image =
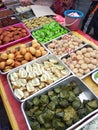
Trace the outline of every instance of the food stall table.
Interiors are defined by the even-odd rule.
[[[28,128],[23,115],[21,109],[21,103],[18,102],[13,96],[8,84],[6,75],[0,75],[0,94],[6,110],[9,120],[13,130],[28,130]],[[80,37],[86,42],[90,44],[96,46],[94,47],[98,48],[98,42],[93,39],[89,36],[82,32],[82,31],[79,30],[77,31],[72,32],[79,36]],[[98,95],[98,88],[97,84],[96,84],[92,81],[91,76],[86,77],[84,80],[83,78],[84,84],[85,82],[96,95],[97,97]]]

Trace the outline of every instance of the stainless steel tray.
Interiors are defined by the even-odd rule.
[[[81,79],[82,79],[94,72],[97,68],[98,66],[98,55],[97,57],[98,53],[98,49],[97,49],[94,47],[88,44],[86,45],[85,45],[82,47],[74,51],[73,53],[66,55],[60,59],[64,62],[64,63],[68,65],[68,66],[72,71],[74,75],[76,75]]]
[[[37,17],[29,19],[23,20],[23,23],[28,27],[30,31],[34,31],[33,30],[41,28],[42,26],[52,21],[53,20],[55,20],[51,17],[53,16],[43,16],[41,17]],[[51,20],[50,21],[50,19],[51,19]]]
[[[51,92],[51,90],[53,90],[58,87],[60,88],[60,87],[64,86],[65,89],[67,87],[68,88],[70,83],[74,82],[78,85],[77,86],[81,91],[81,92],[78,97],[79,97],[80,101],[83,102],[83,100],[89,100],[89,101],[94,99],[95,100],[96,100],[98,104],[98,99],[94,94],[84,83],[84,82],[77,77],[75,76],[71,76],[67,78],[62,80],[59,82],[51,86],[51,88],[47,88],[46,90],[41,92],[34,97],[38,97],[41,97],[39,96],[49,93],[47,92]],[[31,130],[31,128],[30,123],[31,123],[28,117],[27,118],[26,109],[28,105],[26,104],[28,103],[32,104],[32,110],[33,108],[33,104],[31,103],[33,100],[34,96],[33,98],[32,96],[30,99],[22,103],[21,108],[25,119],[29,130]],[[77,123],[74,123],[70,126],[69,127],[67,126],[66,130],[72,130],[74,128],[86,119],[95,113],[98,112],[98,109],[97,109],[93,111],[88,114],[85,114],[87,115],[83,117],[79,120],[75,122]],[[67,92],[71,90],[70,89],[68,90],[67,91]],[[33,122],[35,120],[34,118]],[[29,112],[29,107],[28,110]]]
[[[22,13],[26,12],[31,10],[31,8],[26,9],[28,10],[23,11],[22,9],[18,11],[17,12],[17,8],[20,9],[18,8],[23,8],[25,6],[23,6],[19,3],[17,4],[15,4],[7,7],[12,10],[13,10],[15,14]],[[27,7],[26,5],[25,7]],[[30,5],[29,4],[29,6],[30,6]]]
[[[10,71],[14,69],[19,67],[19,66],[23,66],[25,64],[22,65],[22,64],[18,66],[17,67],[13,66],[12,68],[5,72],[2,70],[0,70],[0,74],[6,74]],[[43,47],[46,52],[45,56],[46,55],[50,54],[49,53],[48,49],[44,46],[42,45],[39,46]],[[29,42],[25,44],[24,44],[27,48],[28,46],[28,48],[32,46],[32,43],[31,42],[33,41]],[[16,50],[18,52],[20,49],[21,45],[24,45],[22,43],[20,46],[15,47],[14,50]],[[11,49],[10,49],[5,52],[8,54],[8,56],[11,52]],[[4,53],[4,52],[0,52],[0,55]],[[27,62],[32,62],[33,59],[29,61]],[[41,57],[44,57],[42,56],[38,57],[37,58],[37,59]],[[15,62],[15,58],[16,58],[15,56],[14,60]],[[6,62],[8,59],[5,60],[5,61]],[[33,53],[32,56],[34,56]],[[12,50],[13,50],[13,49],[12,48]],[[23,59],[22,58],[22,60],[23,60]]]
[[[46,43],[45,46],[47,47],[51,54],[57,55],[60,59],[61,58],[66,55],[69,54],[85,45],[86,44],[88,44],[84,42],[84,41],[74,34],[73,35],[71,31],[70,33],[66,34],[63,36],[59,38],[55,39],[50,42]]]
[[[95,114],[83,123],[78,127],[74,130],[83,130],[83,128],[90,124],[95,120],[97,120],[98,122],[98,109]],[[98,127],[95,129],[97,130]],[[93,126],[92,127],[94,130]],[[98,123],[96,124],[98,125]],[[88,126],[88,128],[89,128],[89,127]],[[86,129],[87,129],[87,128],[86,127]]]
[[[64,78],[65,78],[71,74],[71,72],[68,67],[61,62],[61,60],[60,60],[55,56],[50,54],[45,56],[44,56],[27,64],[24,65],[11,71],[7,74],[7,78],[9,86],[15,98],[20,102],[22,102],[28,99],[33,96],[37,95],[39,92],[44,90],[50,87],[54,84],[63,79]],[[20,83],[16,81],[18,81],[22,78],[21,77],[23,78],[23,76],[19,76],[24,72],[20,70],[23,69],[21,70],[25,69],[26,77],[24,77],[26,83],[25,82],[25,86],[24,90],[21,86],[20,87],[19,89],[23,89],[23,90],[21,90],[23,94],[23,96],[24,96],[24,91],[28,92],[29,95],[26,97],[22,97],[21,98],[17,96],[16,97],[14,93],[19,86],[19,85],[14,84],[17,86],[15,87],[14,88],[12,77],[11,79],[11,75],[13,78],[13,74],[17,75],[16,74],[17,73],[19,77],[18,76],[18,80],[16,75],[15,79],[14,83]],[[31,80],[33,83],[32,83],[34,87],[31,89],[34,89],[29,91],[29,89],[27,88],[29,85],[27,85],[29,81],[29,84],[30,84]],[[31,71],[33,73],[33,77],[29,77],[28,79],[28,77],[30,74]],[[33,69],[28,72],[28,70],[29,68],[30,70],[30,64],[32,68]],[[58,63],[59,70],[58,68],[55,68]],[[36,79],[37,85],[36,84],[34,80],[35,79]],[[53,63],[52,61],[57,61],[55,62],[57,63]],[[49,61],[49,62],[47,65],[47,61]],[[50,63],[50,60],[53,60],[51,61]],[[28,67],[28,69],[26,68]],[[44,82],[44,86],[43,84]],[[45,78],[46,77],[48,78]]]
[[[28,20],[29,20],[35,17],[35,15],[33,11],[32,10],[22,13],[18,13],[14,15],[21,21]]]
[[[48,23],[44,25],[41,27],[37,28],[32,31],[31,30],[31,35],[34,39],[38,40],[41,44],[45,45],[46,43],[50,42],[55,39],[65,35],[66,34],[67,34],[71,31],[69,29],[63,26],[57,22],[55,21]],[[36,33],[36,31],[39,31],[44,28],[45,30],[46,28],[45,26],[48,26],[47,28],[50,28],[48,27],[53,25],[50,24],[56,24],[54,25],[53,26],[52,28],[51,26],[51,30],[47,30],[47,34],[45,31],[45,35],[44,32],[40,33],[37,33],[36,36],[38,35],[40,35],[36,38],[33,33]],[[41,41],[37,38],[40,37],[38,38],[43,38],[44,40],[45,41]],[[65,32],[61,33],[63,34],[57,33],[63,30],[64,31],[65,29]],[[57,28],[60,28],[56,30],[56,25],[57,26],[60,26],[58,27]],[[49,34],[51,34],[51,36],[53,36],[51,39]],[[55,37],[54,35],[55,32]],[[53,29],[53,33],[52,31]],[[42,35],[44,34],[44,36]],[[46,41],[45,39],[46,38]]]

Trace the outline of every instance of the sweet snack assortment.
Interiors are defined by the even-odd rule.
[[[17,16],[9,16],[5,17],[1,19],[0,20],[0,28],[1,28],[11,25],[16,24],[20,22],[20,20],[15,17]]]
[[[41,17],[36,18],[36,17],[32,19],[28,20],[23,20],[23,23],[31,30],[33,30],[37,28],[41,27],[46,24],[53,21],[53,19],[51,17],[43,16]]]
[[[86,44],[83,42],[83,40],[76,36],[70,33],[69,34],[65,34],[67,35],[61,37],[61,38],[56,39],[49,43],[45,45],[50,51],[52,53],[55,55],[58,55],[56,56],[61,57],[72,52],[80,47],[81,47]]]
[[[1,10],[0,13],[0,18],[3,18],[7,16],[13,15],[15,13],[13,11],[9,9],[4,9],[6,10]]]
[[[8,78],[10,83],[10,86],[13,92],[17,99],[21,101],[25,99],[31,95],[32,94],[36,93],[36,92],[41,90],[41,89],[46,87],[60,79],[69,75],[69,70],[54,57],[53,58],[50,54],[50,57],[47,59],[43,57],[43,58],[42,62],[40,58],[37,62],[35,62],[31,63],[26,65],[27,66],[21,67],[17,70],[10,73],[9,74]],[[48,57],[47,55],[46,57]]]
[[[6,28],[0,28],[0,46],[5,44],[9,44],[8,43],[19,39],[24,37],[28,35],[28,33],[26,29],[20,25],[21,26],[15,25],[14,26],[10,26]]]
[[[86,119],[90,117],[91,113],[96,112],[98,107],[98,100],[90,91],[84,83],[75,76],[70,76],[70,77],[55,84],[50,88],[49,88],[43,92],[39,93],[33,97],[30,97],[29,99],[22,103],[22,110],[25,118],[27,122],[28,128],[32,130],[41,129],[45,129],[45,130],[49,128],[49,129],[58,130],[71,130],[75,128],[76,130],[76,125],[77,126],[81,126],[79,125],[81,122],[85,123]],[[83,96],[80,95],[84,94],[83,95]],[[81,130],[79,129],[77,129],[77,130]]]
[[[62,58],[62,61],[69,66],[69,67],[73,72],[73,73],[79,77],[82,77],[88,74],[91,74],[89,73],[98,67],[98,50],[93,48],[92,46],[86,45],[86,46],[78,50],[77,50],[69,55],[66,56]]]
[[[0,53],[0,70],[4,73],[5,73],[14,68],[24,64],[33,60],[37,59],[37,58],[42,56],[46,54],[47,54],[47,53],[46,49],[35,40],[31,41],[33,42],[27,44],[23,44],[17,47],[18,48],[13,48],[10,50],[6,51],[2,53]]]
[[[89,88],[89,87],[82,83],[82,79],[93,73],[98,67],[98,50],[94,47],[83,41],[83,39],[54,19],[53,16],[48,16],[36,17],[30,5],[26,6],[21,6],[18,1],[14,1],[6,2],[4,5],[0,0],[0,9],[5,6],[7,8],[0,11],[0,74],[7,75],[6,77],[11,91],[13,95],[17,101],[21,102],[22,106],[22,111],[25,116],[26,122],[29,128],[37,130],[44,130],[49,129],[58,130],[62,129],[63,130],[68,129],[66,128],[72,129],[74,124],[78,124],[78,120],[81,124],[81,119],[85,120],[85,117],[89,117],[98,107],[98,100],[94,94]],[[98,80],[98,72],[96,72],[93,78]],[[78,15],[72,13],[71,16],[78,17]]]

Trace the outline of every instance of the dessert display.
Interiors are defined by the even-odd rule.
[[[0,92],[5,104],[8,103],[6,110],[10,111],[9,110],[8,106],[12,107],[14,115],[16,119],[16,123],[14,123],[20,126],[14,126],[13,129],[18,128],[23,130],[23,128],[28,126],[27,130],[72,130],[87,120],[93,115],[98,112],[98,99],[97,95],[98,77],[98,49],[90,45],[88,40],[85,39],[86,37],[80,30],[74,31],[69,30],[65,25],[64,18],[63,16],[60,20],[60,15],[49,15],[38,17],[34,14],[32,5],[27,4],[27,6],[22,5],[16,0],[4,2],[4,3],[0,1],[0,75],[0,80],[1,88]],[[89,129],[95,129],[97,122],[92,122],[93,126],[88,125],[87,127],[78,127],[82,130]],[[79,14],[73,12],[68,14],[68,17],[72,17],[78,18]],[[17,119],[17,115],[20,119],[22,116],[22,125],[20,124],[20,120]],[[24,121],[23,114],[26,121],[26,125]],[[14,110],[14,104],[16,108],[14,112]],[[84,82],[88,84],[87,87]],[[14,102],[13,96],[16,100]],[[35,4],[36,2],[32,3],[30,4]],[[82,39],[82,35],[84,36]],[[11,118],[13,119],[13,115]]]
[[[32,31],[32,36],[36,39],[41,43],[44,44],[56,38],[68,33],[69,31],[69,30],[60,25],[58,22],[55,21],[51,22],[42,26],[43,27],[37,30]]]
[[[13,11],[9,9],[4,9],[6,10],[1,10],[0,13],[0,18],[7,17],[5,16],[13,15],[15,13]]]
[[[23,13],[31,10],[31,5],[23,6],[19,5],[21,4],[15,4],[17,5],[10,6],[9,9],[13,10],[16,14],[19,13]]]
[[[65,34],[67,35],[61,37],[61,38],[56,39],[51,42],[47,44],[44,45],[49,49],[49,51],[55,55],[59,56],[60,57],[64,56],[65,54],[69,54],[80,47],[81,47],[85,44],[82,39],[78,38],[77,36],[70,33],[69,34]]]
[[[23,23],[31,30],[33,30],[42,26],[48,23],[53,21],[53,18],[45,16],[41,16],[43,17],[36,18],[36,17],[32,19],[28,20],[24,20]]]
[[[31,11],[23,12],[25,13],[20,13],[16,15],[19,20],[23,20],[31,18],[30,19],[33,17],[35,17],[35,15],[32,10]]]
[[[17,100],[22,101],[28,100],[27,99],[28,97],[34,94],[44,88],[49,86],[50,84],[54,83],[59,80],[69,75],[70,73],[70,72],[66,66],[63,65],[61,61],[54,56],[52,55],[48,55],[34,62],[28,64],[23,67],[18,68],[17,70],[13,70],[13,72],[9,72],[8,77],[8,81],[11,89],[13,93]]]
[[[7,17],[0,19],[0,28],[1,28],[11,25],[16,24],[20,22],[15,16],[7,16]]]
[[[70,78],[65,80],[53,86],[51,90],[51,88],[45,91],[40,94],[38,94],[34,97],[32,97],[23,103],[23,111],[25,116],[24,116],[28,124],[28,128],[32,130],[42,129],[65,130],[65,129],[72,130],[76,125],[75,123],[77,123],[77,125],[82,122],[83,120],[83,118],[88,117],[88,115],[98,108],[98,99],[92,94],[94,93],[89,93],[89,91],[88,89],[82,90],[87,87],[85,85],[80,82],[83,82],[76,79],[78,78],[72,77]],[[84,98],[79,96],[83,94],[87,97],[82,101],[81,100],[82,98]],[[88,92],[88,96],[87,96],[85,92]],[[90,100],[90,96],[92,95],[92,97]]]
[[[2,73],[5,73],[12,69],[17,67],[21,65],[36,59],[39,57],[43,56],[43,55],[47,54],[47,53],[46,49],[35,40],[34,39],[31,43],[25,44],[21,44],[19,47],[10,49],[10,50],[0,53],[0,69]]]
[[[15,44],[15,43],[25,39],[29,37],[30,36],[30,32],[22,23],[18,23],[16,24],[2,28],[0,28],[0,48],[3,48],[8,46],[11,45]]]
[[[89,73],[98,67],[98,50],[94,49],[92,46],[88,45],[87,45],[82,48],[74,52],[69,55],[66,56],[62,58],[62,61],[69,66],[69,67],[73,72],[74,74],[81,78],[87,76],[87,74],[91,74]]]

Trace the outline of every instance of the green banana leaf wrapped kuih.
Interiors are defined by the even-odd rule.
[[[80,88],[82,88],[77,85],[76,81],[74,81],[67,84],[53,88],[55,89],[50,90],[45,93],[35,97],[33,99],[26,101],[26,105],[25,110],[27,116],[32,130],[64,130],[71,126],[78,121],[94,110],[98,109],[98,104],[97,100],[94,99],[90,100],[84,100],[82,103],[81,101],[79,97],[78,97],[81,92],[82,92]]]

